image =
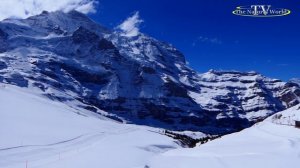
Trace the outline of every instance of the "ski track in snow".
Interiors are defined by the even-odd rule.
[[[91,148],[98,143],[100,143],[103,138],[110,136],[124,134],[131,132],[134,132],[138,128],[124,128],[126,129],[121,129],[109,133],[107,132],[98,132],[87,134],[80,135],[74,138],[62,141],[44,145],[26,145],[6,148],[0,149],[0,167],[6,167],[4,168],[14,167],[19,164],[22,165],[27,161],[31,163],[43,161],[46,165],[58,161],[63,160],[64,157],[71,157],[74,155],[80,155],[81,152],[90,148]],[[33,167],[39,167],[43,165],[41,165]]]

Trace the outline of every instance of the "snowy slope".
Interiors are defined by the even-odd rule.
[[[300,156],[300,129],[294,128],[293,124],[289,125],[282,125],[287,119],[294,120],[300,120],[300,106],[296,106],[275,115],[282,115],[281,119],[274,119],[274,115],[261,123],[259,123],[252,127],[244,130],[240,132],[225,136],[216,140],[192,149],[180,149],[174,150],[161,154],[147,164],[151,168],[197,168],[201,167],[218,168],[239,168],[268,167],[277,168],[294,167],[299,164]]]
[[[28,167],[43,168],[63,168],[70,167],[74,168],[93,167],[117,168],[124,167],[128,168],[143,167],[148,159],[162,152],[179,147],[173,140],[165,136],[155,133],[156,130],[152,128],[120,124],[105,118],[98,118],[91,113],[82,109],[77,110],[59,102],[52,101],[38,94],[38,90],[30,89],[24,89],[9,85],[0,84],[0,168],[15,168],[26,167],[26,161]]]

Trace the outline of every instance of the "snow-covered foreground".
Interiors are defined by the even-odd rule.
[[[275,168],[296,167],[300,161],[300,129],[282,124],[292,124],[294,120],[300,120],[300,109],[299,105],[270,117],[265,121],[238,133],[231,134],[192,149],[180,148],[174,140],[155,132],[153,128],[131,125],[120,124],[105,118],[100,118],[82,109],[75,109],[61,103],[49,100],[37,95],[33,89],[23,89],[9,85],[0,85],[0,168],[7,168],[60,168],[92,168],[96,167],[115,168],[197,168],[201,167],[218,168],[237,168],[270,167]]]
[[[144,168],[146,162],[152,157],[165,151],[179,147],[172,139],[154,132],[152,128],[130,125],[119,124],[104,118],[98,118],[85,111],[74,109],[61,103],[52,101],[34,94],[28,94],[33,90],[23,89],[8,85],[0,85],[0,168],[25,168],[27,163],[27,168],[91,168],[95,167],[116,168],[136,168],[134,167]]]
[[[289,121],[300,120],[300,105],[297,106],[282,112],[281,111],[282,117],[276,121],[273,116],[263,122],[243,131],[222,137],[222,138],[197,147],[192,149],[176,149],[157,156],[148,163],[150,168],[197,168],[201,167],[218,168],[254,168],[265,167],[276,168],[297,167],[300,162],[300,129],[294,128],[293,126],[281,125],[278,124],[284,123],[285,125],[287,118]]]

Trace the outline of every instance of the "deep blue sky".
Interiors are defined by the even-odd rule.
[[[139,10],[141,18],[145,21],[140,28],[142,32],[163,41],[166,41],[172,44],[184,53],[191,67],[200,72],[205,72],[210,69],[236,70],[245,71],[255,70],[267,76],[287,80],[294,77],[300,77],[300,0],[192,0],[100,0],[97,9],[98,13],[90,15],[94,20],[107,27],[113,28],[135,12]],[[267,18],[256,18],[235,16],[231,12],[238,6],[253,4],[269,4],[279,8],[287,8],[292,11],[291,15],[283,17]]]

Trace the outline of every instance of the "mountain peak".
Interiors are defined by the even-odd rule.
[[[50,11],[42,11],[40,14],[32,16],[26,19],[32,18],[35,19],[33,18],[44,17],[63,17],[67,18],[67,17],[71,18],[75,18],[75,17],[87,20],[89,20],[91,19],[84,14],[75,10],[72,10],[68,12],[66,12],[58,10],[59,11],[48,12]]]
[[[0,23],[0,28],[2,27],[1,24],[7,24],[3,27],[7,30],[5,31],[14,36],[43,36],[43,37],[51,35],[55,31],[59,31],[59,34],[70,35],[80,27],[84,27],[85,29],[90,30],[97,34],[99,36],[104,36],[105,34],[112,33],[108,29],[95,22],[88,17],[86,15],[74,10],[68,12],[58,11],[52,12],[44,11],[38,15],[32,16],[26,19],[7,19],[1,22]]]

